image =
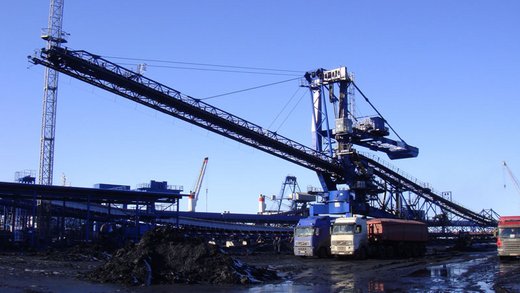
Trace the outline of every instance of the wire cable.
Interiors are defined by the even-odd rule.
[[[275,132],[279,132],[278,131],[283,125],[285,123],[292,113],[296,108],[298,106],[302,99],[307,93],[305,91],[300,97],[296,104],[295,104],[291,110],[279,126],[276,130]]]
[[[163,68],[174,69],[193,70],[202,71],[206,71],[223,72],[232,73],[255,74],[262,75],[285,76],[300,76],[300,75],[284,73],[262,72],[249,71],[237,70],[215,69],[207,68],[185,67],[181,66],[172,66],[162,65],[146,64],[147,67]],[[123,63],[119,62],[115,64],[122,65],[140,65],[137,63]]]
[[[201,100],[206,100],[233,94],[239,93],[252,90],[261,88],[274,85],[288,82],[300,79],[300,77],[296,78],[294,78],[282,81],[271,83],[253,87],[240,90],[238,90],[226,93],[215,95],[200,99]]]
[[[284,72],[301,73],[302,71],[284,69],[270,68],[259,67],[241,66],[229,65],[219,64],[203,63],[187,62],[177,61],[165,60],[155,59],[133,58],[126,57],[110,56],[101,56],[101,57],[113,59],[126,60],[136,61],[149,62],[168,63],[172,64],[193,65],[199,66],[216,67],[228,68],[243,69],[263,71],[273,71]]]
[[[286,103],[279,112],[267,128],[267,129],[271,129],[271,128],[276,121],[287,107],[296,95],[301,89],[301,87],[298,87],[297,89]]]

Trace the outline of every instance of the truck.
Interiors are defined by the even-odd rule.
[[[520,256],[520,216],[503,216],[499,218],[498,224],[497,247],[498,255],[501,260]]]
[[[331,237],[331,254],[337,256],[350,256],[359,259],[364,259],[367,257],[391,258],[396,257],[414,257],[423,256],[426,250],[425,246],[428,239],[428,232],[426,224],[418,221],[385,218],[377,219],[368,219],[363,216],[345,217],[337,218],[333,225]]]
[[[313,216],[301,219],[300,219],[294,230],[294,255],[303,257],[310,256],[317,256],[321,258],[330,256],[330,233],[333,219],[328,216]]]

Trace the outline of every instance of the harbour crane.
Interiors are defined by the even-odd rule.
[[[496,221],[474,212],[443,197],[429,186],[404,173],[378,158],[353,148],[354,144],[373,150],[386,153],[390,159],[410,158],[418,156],[418,149],[409,145],[402,139],[396,140],[386,138],[391,127],[378,111],[378,116],[359,122],[349,119],[348,101],[345,97],[351,84],[361,93],[348,76],[345,67],[332,70],[317,70],[304,75],[315,101],[313,115],[315,125],[316,143],[315,148],[309,147],[192,97],[186,95],[174,89],[89,52],[72,50],[68,48],[54,47],[40,51],[40,56],[29,56],[29,60],[35,64],[40,64],[169,115],[314,171],[318,174],[323,189],[327,196],[323,203],[311,206],[310,213],[314,214],[327,213],[354,213],[377,217],[401,217],[425,220],[425,212],[438,208],[483,227],[496,226]],[[330,128],[322,115],[326,108],[320,106],[324,87],[329,93],[329,99],[337,104],[336,128]],[[380,193],[391,190],[395,204],[381,199]],[[417,202],[404,204],[404,192],[416,195]],[[339,99],[332,90],[333,86],[339,86]],[[340,190],[341,185],[348,185],[350,189]],[[417,210],[414,206],[422,208]]]
[[[202,166],[195,186],[193,191],[190,194],[188,198],[188,211],[191,212],[195,212],[199,194],[202,186],[203,179],[205,174],[208,161],[208,157],[204,158]]]
[[[301,191],[297,181],[297,176],[287,175],[281,185],[280,191],[278,195],[272,195],[270,198],[272,202],[270,209],[265,212],[272,213],[294,212],[301,208],[301,204],[295,198],[295,194]],[[285,207],[289,209],[288,211],[282,209]]]
[[[518,193],[520,194],[520,184],[518,180],[509,167],[505,161],[503,161],[503,167],[507,172],[509,176],[513,182]],[[506,187],[505,183],[504,186],[505,187]]]
[[[324,203],[311,206],[310,215],[325,214],[342,214],[355,212],[375,216],[393,217],[393,215],[379,211],[370,211],[366,205],[370,197],[375,197],[380,191],[373,177],[373,167],[369,166],[367,160],[360,157],[354,146],[355,145],[386,153],[391,160],[417,157],[419,149],[409,145],[397,134],[380,113],[359,89],[349,75],[346,67],[340,67],[332,70],[319,69],[307,72],[304,76],[311,94],[313,105],[313,133],[316,150],[338,159],[342,165],[345,179],[343,183],[349,186],[349,190],[338,190],[338,183],[322,172],[316,171],[325,192]],[[353,88],[357,89],[378,115],[357,122],[353,114],[353,104],[349,97]],[[326,104],[328,100],[334,108],[334,127],[330,126]],[[389,134],[389,128],[399,137],[400,141],[387,138]],[[328,99],[325,99],[325,91],[328,91]]]

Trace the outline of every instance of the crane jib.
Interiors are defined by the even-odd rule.
[[[65,48],[53,47],[41,52],[41,58],[31,57],[33,63],[50,67],[58,71],[134,101],[167,114],[251,146],[315,171],[327,174],[340,182],[344,180],[343,175],[343,168],[339,160],[277,134],[194,98],[182,94],[175,90],[86,51],[75,51]]]

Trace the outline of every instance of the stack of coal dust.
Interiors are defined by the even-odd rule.
[[[138,244],[129,246],[117,251],[112,258],[105,264],[87,275],[87,279],[102,282],[122,283],[128,285],[144,285],[182,283],[225,284],[248,284],[279,279],[275,272],[266,268],[256,268],[245,264],[221,252],[218,248],[198,239],[186,239],[175,228],[168,226],[162,226],[154,229],[146,233]]]
[[[93,261],[106,260],[110,259],[112,250],[111,249],[97,243],[88,244],[84,243],[85,244],[79,244],[71,247],[65,248],[52,248],[44,252],[43,251],[44,259],[48,260],[65,261]]]

